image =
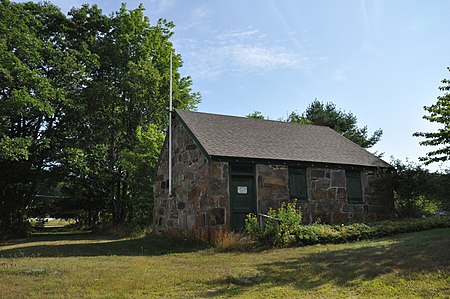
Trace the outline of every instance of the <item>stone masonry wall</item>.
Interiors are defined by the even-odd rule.
[[[288,175],[288,167],[284,165],[275,165],[257,164],[256,167],[257,191],[257,199],[258,213],[262,213],[266,214],[269,208],[279,208],[281,204],[289,199],[289,191],[288,184],[289,180]]]
[[[168,146],[166,142],[157,172],[154,184],[154,201],[153,222],[157,231],[174,231],[193,235],[204,240],[216,240],[223,232],[227,231],[229,224],[229,199],[228,188],[229,168],[227,162],[209,162],[182,124],[176,118],[173,122],[172,190],[172,197],[168,197]]]
[[[393,204],[392,195],[392,190],[389,185],[389,183],[382,180],[377,171],[370,171],[366,170],[361,172],[361,176],[363,193],[363,202],[359,204],[349,204],[347,200],[346,179],[345,170],[341,169],[317,168],[307,168],[306,174],[308,193],[308,201],[298,201],[302,211],[304,223],[312,223],[320,219],[322,222],[331,223],[346,223],[352,221],[389,219],[392,215]],[[288,167],[284,165],[270,165],[256,164],[258,213],[266,213],[270,207],[275,208],[280,207],[281,203],[289,200],[289,174]]]
[[[377,172],[365,170],[361,172],[362,187],[363,193],[363,202],[358,204],[349,204],[347,200],[346,179],[345,170],[341,169],[315,168],[307,168],[308,202],[300,202],[302,210],[304,223],[311,223],[320,219],[320,220],[326,223],[345,223],[351,221],[370,221],[374,220],[387,219],[391,217],[393,201],[392,200],[392,190],[387,183],[382,180]]]
[[[375,171],[364,171],[362,174],[362,179],[363,193],[364,201],[367,206],[367,212],[365,216],[370,220],[372,219],[377,220],[389,219],[393,217],[394,208],[393,201],[393,188],[392,183],[387,177],[383,177],[379,172]]]

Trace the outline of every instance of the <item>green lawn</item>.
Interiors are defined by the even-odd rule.
[[[116,239],[83,233],[40,234],[25,240],[15,240],[8,243],[0,243],[0,298],[146,298],[159,297],[194,298],[235,296],[239,297],[354,298],[450,298],[450,228],[399,235],[391,238],[335,245],[320,245],[298,248],[274,249],[255,252],[241,252],[221,253],[203,245],[185,241],[148,237],[140,239]]]

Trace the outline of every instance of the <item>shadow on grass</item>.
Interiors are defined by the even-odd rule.
[[[61,257],[84,256],[145,256],[162,255],[172,253],[181,253],[197,251],[208,248],[207,244],[191,239],[151,235],[139,238],[126,239],[94,234],[88,231],[80,231],[60,230],[56,232],[49,230],[44,230],[25,239],[12,240],[4,243],[0,243],[0,258],[41,257]],[[47,243],[45,244],[36,244],[38,243]]]
[[[89,230],[83,230],[77,229],[70,227],[43,227],[39,228],[35,228],[33,233],[32,233],[27,237],[0,241],[0,251],[2,246],[19,245],[26,244],[30,244],[40,242],[62,242],[66,241],[89,240],[114,240],[118,239],[111,236],[96,234]]]
[[[299,251],[299,256],[280,261],[265,263],[257,265],[257,275],[246,277],[227,277],[223,279],[209,282],[214,291],[207,294],[198,295],[203,297],[226,296],[235,296],[245,292],[248,288],[261,284],[266,288],[272,288],[290,286],[300,290],[310,290],[328,284],[339,286],[352,286],[357,285],[364,281],[370,281],[384,274],[391,274],[408,279],[419,273],[425,273],[440,270],[445,280],[450,278],[450,229],[439,229],[435,230],[403,235],[391,238],[392,242],[385,244],[381,241],[376,244],[360,244],[359,246],[343,245],[347,248],[337,250],[333,249],[334,245],[324,247],[313,253],[306,253]]]

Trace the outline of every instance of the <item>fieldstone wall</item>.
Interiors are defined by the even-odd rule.
[[[304,223],[311,223],[318,220],[327,223],[345,223],[351,221],[369,221],[387,219],[392,216],[393,206],[393,197],[392,189],[389,183],[383,180],[378,172],[365,170],[361,172],[362,187],[363,193],[363,202],[357,204],[353,203],[351,205],[347,200],[346,179],[345,170],[341,169],[313,168],[307,168],[308,198],[308,202],[300,202],[302,210]]]
[[[168,192],[168,143],[165,144],[155,179],[154,186],[154,203],[153,220],[155,228],[158,232],[165,231],[174,231],[193,235],[204,240],[215,240],[228,230],[229,222],[228,212],[230,207],[228,187],[229,182],[229,168],[227,162],[209,162],[181,123],[175,118],[173,122],[172,195],[169,199]]]
[[[269,208],[279,208],[282,202],[286,202],[289,198],[289,189],[288,187],[289,177],[288,167],[284,165],[275,165],[257,164],[256,167],[257,189],[257,201],[258,213],[262,213],[266,214]]]
[[[302,211],[304,223],[312,223],[318,220],[327,223],[345,223],[359,220],[366,221],[388,219],[392,216],[393,206],[393,197],[392,188],[390,184],[382,179],[377,171],[371,171],[365,170],[361,172],[361,176],[363,193],[363,202],[359,204],[349,204],[347,200],[346,179],[345,169],[313,168],[306,168],[306,174],[308,193],[308,201],[298,201]],[[289,200],[289,174],[288,167],[284,165],[274,165],[256,164],[258,213],[267,213],[269,208],[279,208],[281,203]]]
[[[393,188],[392,183],[387,176],[382,176],[380,172],[374,171],[364,171],[362,174],[362,181],[364,202],[367,207],[367,213],[365,213],[364,217],[369,220],[381,220],[393,218],[394,209],[393,198]],[[358,214],[356,217],[360,217]]]

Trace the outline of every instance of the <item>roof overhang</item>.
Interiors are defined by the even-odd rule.
[[[212,161],[224,162],[244,164],[256,164],[279,165],[285,165],[289,167],[309,167],[326,168],[341,169],[362,170],[393,169],[394,167],[390,165],[388,166],[360,165],[329,163],[325,162],[305,161],[278,160],[270,159],[265,159],[245,157],[237,157],[215,156],[210,156]]]

